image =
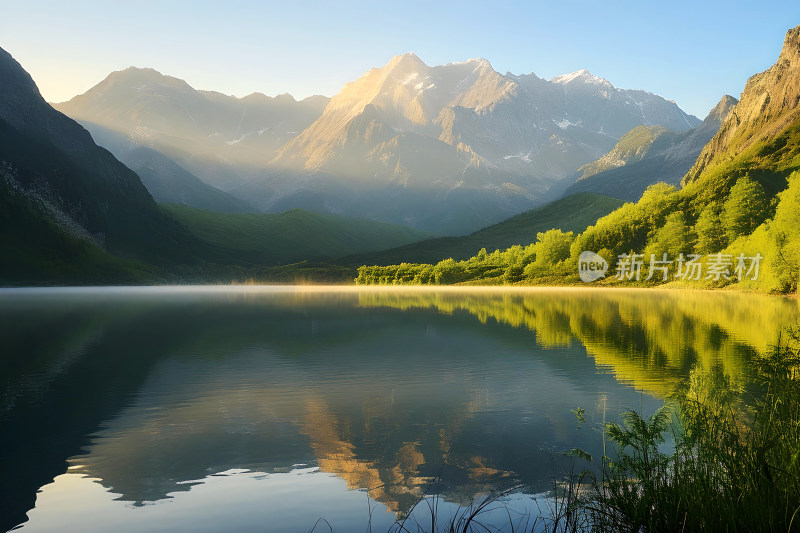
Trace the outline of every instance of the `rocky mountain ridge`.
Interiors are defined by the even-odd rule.
[[[784,137],[783,146],[772,150],[761,150],[770,160],[787,162],[798,153],[797,134],[790,131],[800,123],[800,25],[787,32],[781,52],[775,64],[767,70],[749,78],[737,105],[723,122],[718,132],[703,149],[696,162],[683,179],[683,185],[700,181],[717,170],[736,164],[743,157],[749,159],[760,155],[748,153],[760,144]]]
[[[610,152],[598,160],[581,168],[576,176],[576,182],[566,190],[565,195],[581,192],[595,192],[628,201],[637,201],[647,186],[660,181],[678,186],[682,178],[695,162],[703,148],[719,129],[723,121],[739,101],[726,94],[698,127],[681,133],[658,126],[638,126],[625,135]]]

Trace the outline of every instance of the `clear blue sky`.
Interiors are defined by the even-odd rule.
[[[370,68],[383,65],[394,55],[414,50],[427,64],[441,64],[476,57],[487,58],[498,72],[534,73],[545,79],[584,68],[622,88],[641,88],[675,100],[683,109],[702,118],[724,93],[738,97],[747,78],[775,63],[786,30],[800,24],[800,3],[796,0],[754,2],[652,1],[532,1],[522,2],[354,1],[283,1],[279,2],[213,1],[61,1],[0,0],[0,46],[10,52],[31,74],[48,101],[59,102],[86,91],[113,71],[132,66],[149,67],[186,80],[194,87],[242,96],[256,91],[271,95],[288,92],[299,98],[315,94],[331,95]]]

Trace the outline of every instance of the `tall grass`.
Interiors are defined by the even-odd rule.
[[[475,533],[479,532],[510,533],[569,533],[590,530],[589,510],[582,498],[583,490],[582,475],[576,475],[555,483],[554,490],[547,494],[543,498],[534,500],[534,509],[524,510],[516,509],[505,500],[504,496],[510,495],[507,491],[482,495],[470,505],[446,509],[440,505],[442,501],[441,496],[435,495],[422,498],[412,510],[389,529],[389,533]]]
[[[589,504],[592,516],[592,529],[599,531],[800,531],[800,363],[798,349],[786,345],[774,349],[768,357],[753,362],[752,383],[742,394],[734,394],[727,379],[718,373],[693,376],[673,398],[675,449],[671,454],[662,453],[659,448],[670,425],[670,413],[666,407],[647,419],[634,412],[625,413],[622,425],[608,424],[607,436],[618,445],[617,460],[604,459],[603,474],[594,486],[594,501]]]

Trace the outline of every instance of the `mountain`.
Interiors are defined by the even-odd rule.
[[[428,239],[383,251],[349,256],[338,259],[335,263],[349,266],[398,264],[404,262],[434,264],[449,257],[458,260],[468,259],[483,247],[489,252],[515,245],[527,245],[535,241],[537,234],[554,228],[579,233],[599,219],[622,205],[623,201],[591,193],[578,193],[543,206],[514,216],[504,221],[463,237],[443,237]]]
[[[362,197],[356,206],[346,201],[327,199],[328,205],[342,210],[360,209],[360,214],[371,216],[364,207],[379,202],[377,212],[394,213],[396,205],[407,203],[424,188],[430,208],[445,213],[464,211],[463,196],[471,194],[474,223],[451,229],[461,232],[489,224],[542,201],[559,189],[558,181],[609,150],[620,136],[637,124],[660,124],[677,129],[693,128],[700,121],[682,112],[675,104],[643,91],[623,91],[584,70],[547,81],[532,74],[520,76],[500,75],[483,59],[432,67],[412,53],[393,58],[383,68],[373,69],[332,98],[321,117],[282,149],[270,165],[285,172],[303,173],[307,182],[302,192],[307,198],[321,182],[329,189],[331,181],[347,193],[345,198]],[[406,208],[395,216],[407,215],[402,221],[417,227],[440,230]],[[253,197],[259,194],[253,182],[246,187]]]
[[[137,173],[142,182],[157,202],[162,203],[173,203],[222,212],[249,212],[255,210],[245,202],[207,184],[181,167],[171,159],[152,149],[144,146],[138,147],[127,153],[120,160]]]
[[[621,167],[641,160],[676,144],[676,138],[680,133],[660,126],[646,126],[642,125],[634,128],[624,135],[609,152],[599,159],[578,169],[579,181],[589,178],[605,171]]]
[[[683,188],[659,182],[647,188],[636,203],[629,202],[601,218],[574,237],[553,232],[535,244],[528,255],[515,248],[496,254],[479,253],[464,262],[444,261],[436,265],[399,264],[360,268],[356,283],[391,283],[395,284],[510,283],[539,284],[582,283],[579,270],[584,251],[592,251],[611,265],[623,254],[632,253],[673,259],[661,279],[654,275],[649,281],[636,275],[636,283],[710,289],[728,286],[774,293],[796,293],[800,268],[800,26],[788,31],[776,65],[749,79],[738,103],[724,97],[702,128],[688,134],[685,144],[698,144],[709,135],[716,121],[722,124],[682,180]],[[648,145],[658,141],[645,130],[637,149],[617,151],[632,158],[649,151]],[[629,286],[634,278],[617,268],[617,275],[608,275],[596,284]],[[699,269],[693,277],[680,261],[680,254],[697,253]],[[629,169],[656,158],[647,158],[585,178],[586,183],[604,174]],[[719,258],[736,257],[740,263],[720,264]]]
[[[696,186],[704,190],[703,196],[710,198],[726,188],[739,177],[748,174],[760,181],[768,192],[774,193],[786,187],[785,178],[791,171],[800,167],[800,26],[788,31],[777,62],[767,70],[751,77],[747,82],[738,104],[728,115],[717,133],[704,148],[697,160],[681,182],[686,186]]]
[[[135,173],[116,160],[112,154],[96,145],[87,131],[74,121],[55,110],[44,101],[31,77],[5,50],[0,49],[0,161],[3,166],[2,176],[7,199],[19,211],[36,220],[29,221],[44,229],[38,235],[57,240],[82,241],[79,247],[89,246],[95,255],[111,254],[157,264],[171,264],[178,259],[189,262],[193,257],[190,251],[195,242],[192,236],[157,206]],[[39,257],[42,242],[25,241],[4,253],[3,271],[13,271],[29,257]],[[16,236],[33,226],[20,220],[6,217],[3,222],[5,235]],[[59,256],[54,249],[49,262],[68,261],[71,256]],[[76,250],[75,246],[69,245],[60,251]]]
[[[115,155],[123,157],[123,150],[144,146],[159,151],[208,184],[224,190],[238,186],[271,159],[277,149],[304,129],[319,116],[328,101],[326,97],[314,96],[298,102],[288,93],[272,98],[259,93],[240,98],[213,92],[196,90],[180,79],[163,75],[155,70],[132,67],[112,74],[85,93],[54,107],[81,123],[94,135],[104,138],[101,127],[124,135],[129,145],[110,148]]]
[[[431,67],[411,52],[391,59],[385,66],[368,71],[329,100],[317,96],[297,103],[287,95],[271,99],[260,94],[241,99],[193,89],[183,81],[146,69],[130,69],[114,73],[86,93],[56,107],[80,121],[94,133],[101,126],[124,135],[130,142],[157,150],[200,179],[268,212],[299,208],[401,223],[439,233],[463,234],[504,219],[558,195],[577,168],[602,156],[629,130],[638,125],[659,125],[679,131],[695,127],[700,121],[680,110],[676,104],[644,91],[622,90],[584,70],[547,81],[534,75],[499,75],[483,58]]]
[[[321,117],[280,151],[274,162],[278,166],[311,170],[361,172],[369,180],[373,175],[345,152],[360,156],[382,155],[383,143],[410,133],[437,139],[470,156],[467,161],[477,168],[483,162],[515,174],[560,177],[556,170],[539,164],[532,158],[554,136],[575,142],[597,135],[596,145],[616,139],[637,124],[659,124],[679,130],[691,129],[700,122],[681,111],[675,104],[643,91],[621,91],[607,81],[583,71],[545,81],[533,75],[517,76],[497,74],[486,59],[473,59],[466,62],[430,67],[414,54],[410,53],[394,58],[382,68],[371,70],[332,98]]]
[[[653,125],[658,124],[677,131],[683,131],[698,126],[700,120],[683,112],[674,101],[668,101],[657,95],[641,90],[624,90],[616,88],[608,81],[592,74],[585,69],[574,73],[556,77],[549,81],[564,88],[564,119],[589,129],[609,134],[618,138],[637,124]],[[607,105],[601,106],[595,105],[598,100]]]
[[[3,252],[0,262],[0,285],[82,284],[138,284],[154,277],[142,264],[115,257],[96,245],[89,234],[37,191],[22,188],[17,179],[17,172],[4,162],[0,166],[0,248]],[[2,142],[6,141],[5,136],[1,134]]]
[[[223,212],[244,212],[255,211],[254,207],[204,182],[179,165],[175,160],[152,148],[132,142],[129,136],[95,124],[91,126],[93,139],[100,145],[112,152],[121,162],[136,172],[149,192],[157,202],[175,203]]]
[[[611,151],[595,162],[585,165],[578,170],[576,183],[567,188],[565,195],[583,191],[599,193],[629,201],[637,201],[648,185],[661,181],[678,186],[681,179],[692,166],[702,150],[719,129],[724,119],[739,101],[726,94],[699,126],[691,130],[678,132],[659,126],[638,126],[623,136]]]
[[[76,122],[50,107],[42,98],[33,80],[8,53],[0,48],[0,250],[0,285],[99,283],[141,283],[169,280],[228,280],[251,276],[279,275],[290,280],[297,274],[290,268],[271,272],[268,265],[368,251],[408,243],[429,236],[409,228],[296,211],[279,215],[207,212],[180,206],[158,206],[135,173],[105,149],[97,146],[88,132]],[[146,165],[157,161],[190,184],[197,180],[161,154],[141,146],[128,154],[133,161],[138,153]],[[239,202],[216,190],[213,202],[229,201],[232,208]],[[196,191],[215,190],[202,184]]]

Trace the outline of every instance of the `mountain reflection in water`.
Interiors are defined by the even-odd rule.
[[[554,475],[570,463],[559,451],[579,446],[598,458],[602,452],[599,433],[577,428],[571,409],[581,405],[592,420],[612,419],[628,407],[652,411],[682,379],[695,370],[719,369],[730,376],[733,386],[743,381],[746,361],[762,354],[778,340],[782,327],[798,322],[796,300],[730,293],[570,289],[503,290],[195,287],[187,288],[4,291],[0,306],[0,329],[7,348],[0,362],[2,374],[0,493],[6,530],[30,518],[25,527],[35,529],[60,512],[50,496],[65,476],[80,476],[107,489],[89,498],[113,498],[130,505],[112,512],[131,525],[151,511],[135,513],[144,506],[209,493],[220,507],[235,497],[246,514],[275,511],[266,500],[245,507],[243,497],[224,483],[260,483],[295,491],[312,509],[281,518],[283,526],[308,532],[324,507],[297,485],[324,473],[345,481],[319,491],[334,501],[348,490],[360,490],[391,512],[406,512],[422,494],[437,491],[448,501],[468,505],[479,493],[518,485],[531,494],[549,489]],[[193,506],[191,512],[222,517],[213,505]],[[92,507],[79,498],[58,504],[67,508]]]

